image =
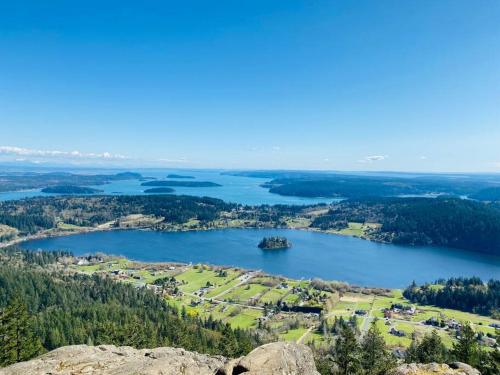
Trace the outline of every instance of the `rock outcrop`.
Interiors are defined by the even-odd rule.
[[[450,365],[433,363],[427,364],[405,364],[398,367],[393,373],[393,375],[481,375],[479,371],[464,363],[457,362]]]
[[[94,375],[98,374],[109,375],[234,375],[242,374],[247,375],[319,375],[315,367],[312,353],[309,348],[303,345],[292,343],[278,342],[260,346],[246,356],[238,359],[230,359],[220,356],[210,356],[192,352],[177,348],[162,348],[137,350],[130,347],[118,347],[110,345],[94,346],[81,345],[62,347],[32,360],[16,364],[0,370],[0,375]]]

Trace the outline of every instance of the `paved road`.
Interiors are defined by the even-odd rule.
[[[374,321],[375,317],[372,316],[373,308],[375,300],[375,297],[374,297],[370,306],[370,310],[368,311],[367,315],[364,319],[363,323],[360,329],[361,336],[364,336],[369,329],[372,322]]]
[[[192,293],[184,293],[186,294],[204,301],[210,301],[219,304],[227,304],[235,306],[239,306],[252,309],[259,310],[264,310],[264,307],[254,306],[250,305],[241,303],[234,302],[230,302],[218,299],[220,297],[226,294],[242,285],[243,285],[253,278],[258,272],[249,272],[241,276],[240,275],[241,281],[230,288],[222,292],[215,296],[211,297],[199,296]]]
[[[222,292],[217,295],[212,297],[214,300],[225,294],[226,294],[244,284],[254,277],[257,272],[249,272],[241,276],[241,281],[232,287]]]

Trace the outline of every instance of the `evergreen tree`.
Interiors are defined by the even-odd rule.
[[[418,343],[415,337],[413,337],[412,341],[405,354],[405,362],[408,363],[414,363],[418,362]]]
[[[406,362],[410,363],[414,362],[419,363],[429,363],[433,362],[442,363],[446,362],[448,357],[448,353],[446,348],[437,332],[435,330],[430,334],[426,334],[420,343],[417,343],[414,339],[406,353]]]
[[[361,344],[361,363],[367,375],[381,375],[386,374],[388,370],[394,366],[395,360],[386,348],[385,341],[376,325],[376,321],[374,321],[367,333],[364,337]]]
[[[336,342],[334,357],[334,360],[338,367],[338,373],[341,375],[353,375],[361,373],[360,347],[358,344],[354,330],[350,325],[343,325],[340,329],[339,335]]]
[[[496,375],[500,374],[500,350],[497,349],[490,352],[486,352],[482,351],[480,363],[478,367],[482,375]]]
[[[477,341],[475,333],[469,323],[465,323],[461,329],[460,336],[457,341],[453,346],[452,354],[456,360],[463,362],[475,367],[479,364],[480,353],[480,349]]]
[[[32,323],[32,319],[28,312],[27,306],[19,297],[15,297],[5,309],[1,312],[0,319],[0,365],[4,366],[21,361],[25,361],[34,357],[41,353],[43,349],[39,339],[35,335]]]

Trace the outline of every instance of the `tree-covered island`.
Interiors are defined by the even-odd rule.
[[[104,191],[97,189],[83,186],[67,185],[60,185],[56,186],[50,186],[40,190],[44,193],[61,194],[71,195],[88,194],[92,194],[101,193]]]
[[[275,236],[276,237],[264,237],[261,241],[258,246],[260,249],[267,250],[286,249],[291,247],[292,245],[290,241],[289,242],[287,238]]]
[[[151,194],[162,194],[173,193],[175,190],[171,188],[167,187],[159,187],[155,188],[151,188],[144,190],[144,193]]]
[[[142,183],[141,186],[156,187],[198,187],[196,188],[205,187],[220,187],[221,185],[213,182],[207,181],[173,181],[159,180],[157,181],[150,181]]]
[[[169,174],[168,176],[167,174],[167,178],[174,179],[192,179],[196,178],[194,176],[186,175],[173,174]]]

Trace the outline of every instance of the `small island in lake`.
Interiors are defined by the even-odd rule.
[[[43,193],[62,194],[93,194],[102,192],[102,190],[92,188],[88,187],[84,187],[71,185],[59,185],[57,186],[50,186],[45,188],[41,190]]]
[[[176,179],[192,179],[196,178],[194,176],[184,175],[173,174],[169,174],[168,176],[167,174],[167,178]]]
[[[159,180],[153,181],[145,182],[141,184],[142,186],[161,187],[220,187],[221,185],[212,182],[206,181],[172,181]]]
[[[264,237],[261,241],[258,246],[261,249],[267,250],[284,249],[290,248],[293,245],[285,237],[281,237],[275,236],[277,237]]]
[[[160,187],[156,188],[152,188],[144,190],[144,193],[151,194],[169,193],[173,193],[175,190],[171,188],[167,187]]]

